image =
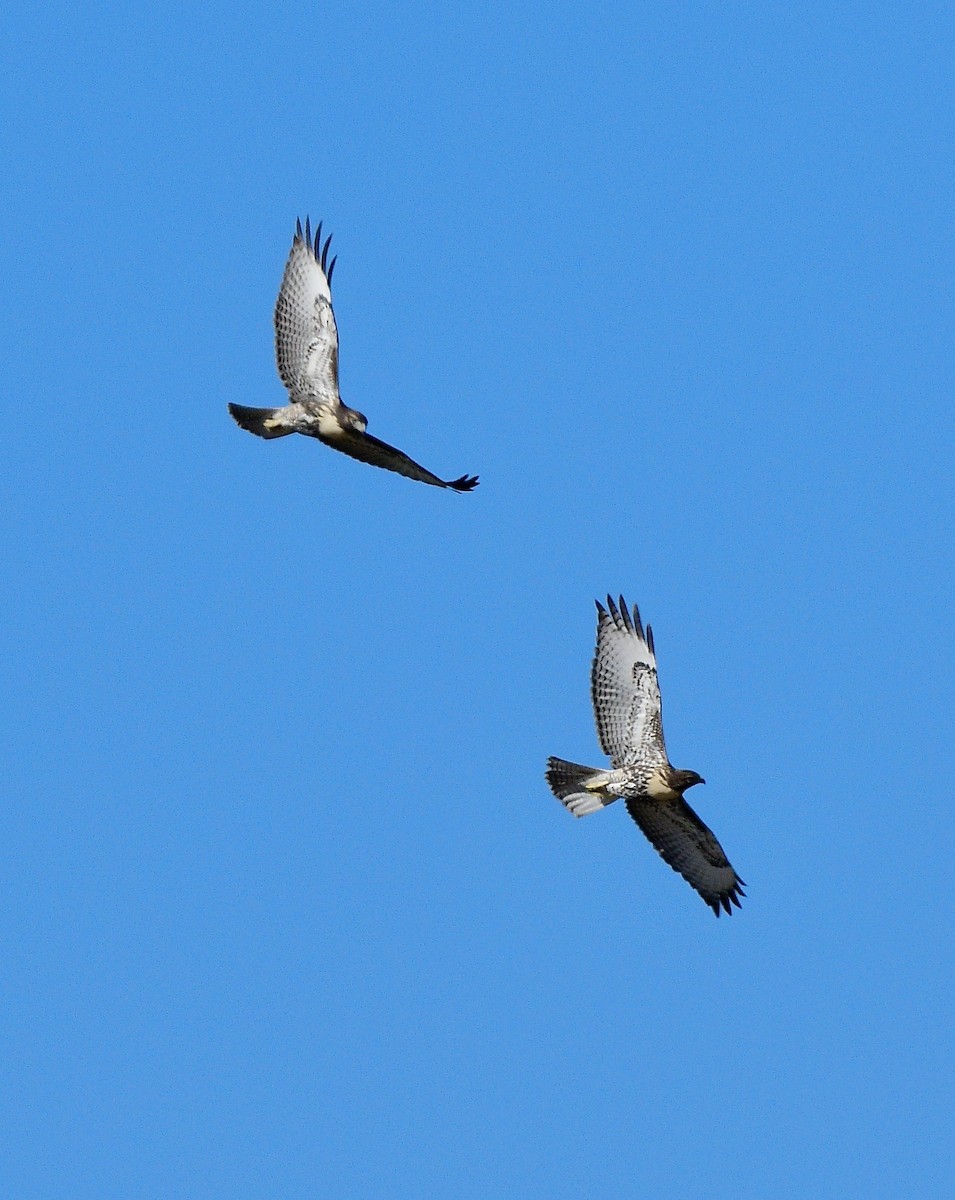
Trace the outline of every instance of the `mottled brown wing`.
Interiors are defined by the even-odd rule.
[[[649,626],[645,635],[638,608],[634,604],[632,616],[621,596],[618,607],[608,595],[606,609],[598,602],[597,640],[591,675],[591,692],[599,740],[602,748],[616,767],[644,764],[650,767],[667,762],[662,729],[661,701],[652,636]]]
[[[286,265],[274,315],[276,356],[278,371],[293,400],[313,399],[332,406],[339,402],[338,364],[338,333],[331,300],[330,283],[336,259],[328,260],[329,236],[322,247],[320,223],[313,241],[308,219],[304,232],[299,221]]]
[[[398,473],[411,479],[439,487],[452,489],[461,492],[470,491],[478,485],[478,477],[465,475],[451,481],[445,481],[426,469],[396,448],[367,433],[352,429],[345,429],[331,437],[321,437],[322,442],[358,460]]]
[[[739,898],[744,896],[744,883],[735,872],[714,834],[683,799],[665,801],[638,798],[625,800],[628,812],[665,861],[685,878],[719,917],[721,908],[731,914],[731,904],[740,907]]]

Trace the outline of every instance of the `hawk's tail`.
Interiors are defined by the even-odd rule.
[[[580,817],[596,811],[614,801],[617,797],[602,790],[586,790],[587,781],[596,781],[607,774],[602,770],[570,762],[554,757],[549,757],[547,766],[546,779],[551,789],[557,797],[574,816]]]
[[[269,439],[285,436],[296,431],[286,423],[281,418],[282,409],[249,407],[229,402],[229,412],[240,427],[258,436]]]

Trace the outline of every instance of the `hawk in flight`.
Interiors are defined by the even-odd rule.
[[[399,450],[367,433],[367,417],[341,402],[338,378],[338,333],[331,300],[330,285],[336,259],[327,260],[331,236],[322,245],[320,223],[313,241],[308,218],[303,231],[299,220],[275,308],[276,354],[278,371],[289,394],[289,404],[279,408],[256,408],[230,403],[229,412],[242,428],[264,438],[279,438],[295,432],[311,436],[352,457],[431,485],[463,492],[470,491],[479,483],[477,477],[465,475],[449,482],[438,477]]]
[[[669,762],[665,748],[653,635],[649,624],[645,634],[636,604],[631,615],[621,596],[618,608],[608,595],[606,610],[599,602],[596,650],[591,673],[591,690],[599,741],[612,762],[612,770],[601,770],[550,757],[546,774],[549,787],[573,815],[580,817],[596,811],[622,797],[629,813],[665,861],[685,878],[719,917],[722,909],[731,914],[733,905],[740,907],[744,884],[729,862],[718,840],[682,797],[686,789],[704,781],[695,771],[674,769]]]

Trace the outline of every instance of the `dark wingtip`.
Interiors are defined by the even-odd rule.
[[[737,875],[734,883],[727,891],[713,898],[704,897],[705,901],[718,918],[724,910],[730,916],[733,911],[733,904],[737,908],[741,908],[741,899],[745,898],[744,883]]]
[[[303,240],[321,267],[326,276],[326,280],[330,284],[332,275],[337,258],[335,255],[329,263],[328,255],[332,234],[328,235],[323,244],[322,237],[323,222],[319,221],[313,236],[310,224],[310,219],[307,215],[303,234],[301,220],[297,218],[296,227],[296,235],[299,240]]]
[[[446,481],[445,486],[459,492],[469,492],[478,486],[479,481],[479,477],[474,476],[463,475],[457,479],[452,481]]]
[[[635,629],[641,638],[646,641],[648,636],[644,633],[644,628],[641,615],[639,611],[638,605],[634,602],[632,616]]]
[[[626,632],[634,633],[648,644],[649,648],[653,653],[652,633],[648,625],[645,633],[638,606],[634,604],[631,611],[622,593],[616,602],[608,593],[607,598],[607,610],[617,626]],[[604,611],[602,607],[598,601],[598,610]]]
[[[619,610],[625,627],[628,632],[634,632],[634,627],[630,612],[622,593],[619,598]]]

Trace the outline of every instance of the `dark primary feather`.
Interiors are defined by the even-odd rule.
[[[632,615],[622,594],[619,598],[619,609],[612,598],[608,593],[607,602],[609,613],[617,626],[622,625],[627,632],[634,632],[647,643],[651,653],[655,653],[652,630],[649,624],[644,628],[637,603],[633,603]],[[599,612],[605,612],[603,605],[598,601],[594,601]]]
[[[625,801],[628,812],[665,861],[685,878],[719,917],[722,909],[731,914],[733,905],[740,908],[740,897],[744,897],[744,881],[736,874],[714,834],[683,799],[668,801],[634,798]]]
[[[313,239],[311,233],[309,217],[307,215],[304,232],[302,228],[300,217],[296,221],[296,235],[303,240],[321,266],[330,288],[334,268],[337,261],[337,255],[328,262],[328,252],[332,236],[328,235],[322,248],[321,243],[323,222],[319,222]]]

